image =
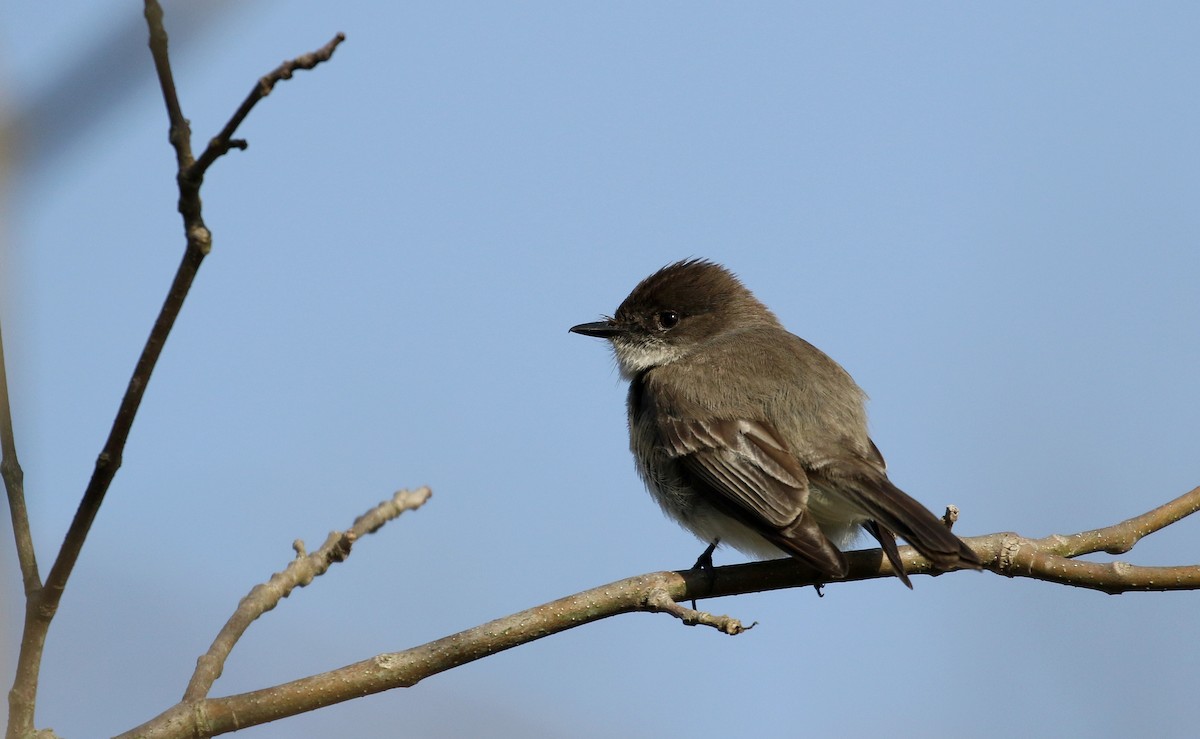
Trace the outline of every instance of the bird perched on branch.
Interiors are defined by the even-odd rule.
[[[569,331],[610,341],[623,378],[629,379],[628,410],[631,447],[640,473],[657,502],[667,514],[710,545],[698,563],[711,565],[711,553],[719,542],[765,559],[785,552],[833,580],[846,576],[849,567],[842,551],[863,528],[878,540],[899,579],[912,588],[894,541],[898,534],[941,570],[980,567],[980,560],[938,517],[888,480],[882,455],[868,436],[863,392],[845,370],[820,350],[784,329],[775,316],[725,267],[697,258],[671,264],[643,280],[621,304],[612,318],[574,326]]]

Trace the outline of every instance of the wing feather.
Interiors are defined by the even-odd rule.
[[[671,456],[675,458],[692,486],[706,491],[714,504],[785,551],[830,577],[842,577],[848,572],[845,557],[822,532],[807,510],[808,479],[804,470],[770,426],[762,422],[738,419],[710,421],[667,419],[661,424],[663,438]]]

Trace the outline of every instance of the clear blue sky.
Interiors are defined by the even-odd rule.
[[[70,737],[106,735],[133,726],[178,700],[194,663],[245,591],[286,564],[297,536],[313,545],[400,486],[432,485],[432,503],[357,545],[352,558],[251,627],[214,692],[245,691],[413,645],[564,595],[637,573],[690,566],[703,545],[662,517],[637,480],[626,446],[622,384],[603,345],[565,330],[613,309],[640,277],[679,257],[706,256],[732,267],[789,328],[840,360],[871,396],[872,431],[896,482],[934,509],[957,503],[963,535],[1012,530],[1031,536],[1096,528],[1144,511],[1200,484],[1196,420],[1200,415],[1200,97],[1199,9],[1188,3],[869,4],[383,4],[264,1],[231,8],[205,28],[179,27],[181,1],[166,4],[177,82],[199,146],[220,127],[261,73],[346,31],[333,63],[279,86],[241,129],[251,146],[216,163],[203,192],[214,244],[153,379],[119,473],[74,574],[48,643],[38,721]],[[892,580],[746,596],[703,604],[760,625],[737,639],[642,614],[574,630],[399,690],[246,732],[249,737],[649,737],[1195,735],[1197,593],[1112,596],[984,574],[916,578],[914,593]],[[79,134],[33,144],[10,173],[0,235],[0,296],[20,450],[44,568],[61,540],[183,247],[164,111],[142,36],[128,78],[50,121]],[[120,69],[112,58],[81,58],[93,41],[141,16],[138,4],[5,4],[0,13],[0,109],[19,114],[71,68]],[[0,677],[10,685],[20,592],[9,534],[0,535]],[[1200,563],[1200,520],[1148,539],[1124,559],[1145,564]]]

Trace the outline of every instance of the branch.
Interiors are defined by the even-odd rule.
[[[32,732],[36,695],[45,630],[38,627],[41,615],[37,606],[41,585],[23,488],[23,472],[17,457],[2,339],[0,335],[0,455],[0,472],[6,489],[19,564],[22,574],[26,603],[22,644],[18,659],[17,675],[8,696],[9,707],[8,738],[14,739]]]
[[[68,580],[99,509],[121,463],[126,442],[150,378],[203,259],[211,249],[211,236],[202,218],[199,191],[205,169],[230,146],[214,152],[212,143],[198,163],[192,159],[190,126],[181,109],[171,69],[162,9],[157,0],[145,0],[145,15],[149,30],[149,44],[170,122],[169,141],[176,151],[179,206],[187,242],[184,255],[121,401],[115,419],[78,508],[44,585],[28,590],[37,578],[30,553],[20,557],[28,595],[24,628],[13,688],[9,695],[10,711],[7,736],[11,739],[32,734],[39,672],[46,635]],[[307,69],[328,58],[342,38],[341,34],[323,48],[289,62],[260,80],[255,89],[214,142],[226,141],[256,102],[268,93],[277,80],[289,78],[295,68]],[[20,489],[20,469],[6,442],[4,449],[3,471],[13,513],[19,552],[28,544],[28,553],[33,551],[24,512],[24,501]]]
[[[190,130],[181,110],[175,91],[167,55],[167,36],[162,23],[162,11],[156,0],[146,0],[146,17],[150,27],[151,47],[171,122],[171,143],[176,149],[181,181],[180,211],[183,216],[187,243],[185,252],[170,289],[137,363],[105,445],[98,458],[94,472],[47,581],[42,606],[52,614],[104,497],[122,461],[123,450],[150,377],[203,259],[211,249],[211,237],[200,216],[201,207],[198,188],[183,187],[184,174],[190,169]]]
[[[661,593],[674,602],[688,597],[688,581],[709,579],[705,573],[658,572],[631,578],[554,601],[402,652],[384,654],[338,669],[255,692],[177,705],[152,720],[118,737],[122,739],[202,735],[211,736],[263,723],[397,687],[411,687],[424,678],[501,651],[575,627],[621,613],[664,610],[654,594]]]
[[[218,158],[234,148],[244,150],[249,145],[245,140],[231,138],[238,127],[257,103],[271,93],[275,85],[280,81],[290,79],[296,70],[310,70],[323,62],[330,60],[337,46],[345,40],[344,33],[338,33],[326,45],[314,51],[283,63],[270,73],[260,78],[241,105],[218,135],[211,139],[206,149],[186,173],[187,177],[199,183],[210,165]]]
[[[18,460],[13,427],[2,336],[0,332],[0,473],[6,489],[19,564],[21,571],[25,594],[27,598],[41,587],[41,582],[30,528],[23,487],[23,471]]]
[[[651,573],[615,582],[544,604],[402,652],[381,654],[361,662],[258,691],[179,704],[119,737],[213,736],[395,688],[410,687],[428,677],[481,658],[554,634],[616,615],[635,612],[664,612],[689,625],[705,625],[734,636],[752,628],[729,616],[718,616],[680,606],[682,601],[824,584],[820,574],[795,560],[785,559],[698,570]],[[1113,526],[1069,536],[1053,536],[1036,540],[1005,533],[963,539],[984,561],[984,568],[1011,577],[1026,577],[1116,593],[1140,590],[1200,589],[1200,567],[1137,567],[1120,563],[1106,564],[1072,561],[1067,557],[1131,546],[1139,539],[1200,510],[1200,487],[1183,496],[1148,513]],[[880,549],[847,552],[849,573],[844,580],[853,581],[893,576],[890,565]],[[909,574],[938,574],[930,563],[909,546],[899,548]],[[1065,561],[1070,567],[1064,572],[1057,560]]]
[[[193,163],[191,147],[191,133],[189,121],[183,115],[173,78],[168,51],[169,42],[163,21],[163,11],[157,0],[146,0],[144,13],[149,29],[149,45],[156,71],[167,109],[170,124],[169,133],[169,140],[176,152],[178,171],[182,172]]]
[[[299,539],[293,544],[298,556],[281,572],[276,573],[265,583],[257,585],[244,597],[207,652],[197,660],[197,666],[182,699],[186,704],[206,697],[213,684],[221,676],[226,659],[247,628],[262,615],[273,608],[296,588],[308,585],[315,578],[325,573],[331,565],[348,557],[355,540],[372,533],[407,510],[413,510],[423,505],[431,495],[430,489],[425,487],[414,491],[400,490],[390,499],[382,502],[355,520],[351,528],[343,532],[331,532],[323,546],[312,554],[305,554],[303,543]]]
[[[1110,594],[1138,591],[1164,591],[1200,589],[1200,565],[1149,567],[1119,562],[1100,563],[1074,560],[1079,556],[1098,552],[1121,554],[1129,551],[1143,538],[1200,510],[1200,486],[1146,513],[1111,526],[1070,535],[1052,535],[1035,541],[1008,532],[984,537],[995,558],[984,567],[1010,577],[1026,577],[1054,583],[1097,590]],[[980,548],[970,541],[978,554]]]

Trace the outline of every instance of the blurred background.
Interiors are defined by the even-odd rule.
[[[202,195],[214,243],[153,378],[117,476],[68,588],[47,645],[37,723],[72,737],[110,735],[146,720],[178,700],[195,663],[243,594],[287,563],[297,536],[313,547],[397,488],[431,484],[433,501],[358,544],[351,558],[254,624],[234,653],[214,695],[251,690],[421,643],[589,587],[642,572],[691,566],[703,545],[662,517],[638,481],[625,443],[624,387],[602,342],[567,334],[567,327],[611,312],[640,278],[678,258],[704,256],[729,265],[787,325],[844,364],[871,396],[872,431],[896,482],[935,510],[957,503],[960,533],[1068,533],[1122,521],[1199,485],[1200,351],[1200,106],[1195,4],[660,4],[208,2],[165,2],[176,82],[199,152],[263,73],[346,32],[333,62],[278,86],[238,131],[251,145],[212,167]],[[734,639],[663,616],[628,615],[552,637],[401,689],[243,732],[246,737],[648,737],[1194,735],[1197,593],[1105,595],[994,575],[963,573],[903,586],[894,579],[770,593],[701,603],[759,626]],[[184,247],[166,121],[138,4],[65,1],[0,7],[0,305],[20,456],[42,570],[49,569]],[[10,686],[22,604],[9,525],[0,540],[0,677]],[[1183,521],[1122,558],[1147,565],[1200,563],[1200,521]]]

